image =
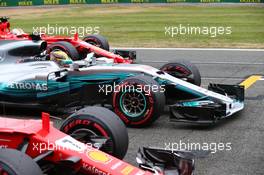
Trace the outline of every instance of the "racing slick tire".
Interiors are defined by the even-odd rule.
[[[161,70],[175,77],[186,81],[195,85],[200,86],[201,84],[201,77],[200,73],[198,69],[195,65],[188,61],[184,60],[180,60],[172,63],[168,63],[162,66],[160,69]]]
[[[101,35],[95,34],[93,35],[89,35],[83,38],[83,42],[84,41],[88,43],[98,47],[107,51],[111,50],[109,48],[109,43],[106,38]]]
[[[69,57],[73,60],[79,60],[80,58],[80,56],[77,50],[71,43],[64,41],[61,41],[53,43],[47,47],[47,53],[51,53],[50,52],[57,49],[63,51],[67,53]]]
[[[91,106],[93,107],[86,107],[76,112],[69,117],[65,120],[60,128],[61,131],[72,136],[74,138],[84,143],[91,143],[91,138],[106,138],[106,142],[100,149],[100,150],[118,158],[123,159],[126,154],[128,147],[129,141],[128,137],[128,133],[126,127],[120,118],[114,113],[110,110],[102,107]],[[83,139],[78,138],[78,134],[85,134]]]
[[[134,127],[145,127],[150,125],[156,120],[157,120],[164,110],[165,102],[164,87],[162,87],[154,80],[149,76],[140,75],[138,76],[130,77],[126,79],[119,83],[118,88],[113,92],[113,96],[112,103],[114,111],[124,122],[127,126]]]
[[[30,157],[24,153],[14,149],[0,149],[0,174],[9,175],[43,175],[43,174],[40,168],[36,162]]]

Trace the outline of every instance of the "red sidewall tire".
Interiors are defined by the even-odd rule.
[[[64,41],[58,41],[60,42],[56,42],[51,44],[47,47],[47,53],[51,53],[50,52],[57,49],[63,51],[67,53],[69,57],[73,60],[80,60],[80,56],[77,50],[71,43]]]
[[[124,124],[120,118],[116,114],[109,110],[105,108],[92,106],[93,107],[87,107],[80,110],[73,114],[65,120],[60,128],[61,131],[69,135],[78,129],[83,128],[88,129],[96,133],[96,135],[105,137],[111,139],[112,143],[112,148],[111,152],[105,152],[112,155],[122,160],[126,154],[128,147],[128,133],[126,128]]]
[[[144,88],[141,89],[143,94],[145,98],[146,103],[145,109],[141,115],[132,117],[131,115],[126,112],[122,106],[123,105],[120,100],[122,100],[122,95],[124,94],[123,90],[126,89],[123,87],[132,86],[143,87],[147,85],[149,86],[156,85],[154,86],[159,86],[159,84],[154,80],[150,77],[144,76],[137,76],[135,77],[127,78],[119,84],[119,88],[113,93],[112,106],[113,104],[114,111],[124,122],[127,126],[136,127],[143,127],[151,125],[155,120],[157,120],[163,111],[165,103],[165,98],[164,93],[163,93],[159,91],[155,92],[151,91],[145,91],[143,90]]]

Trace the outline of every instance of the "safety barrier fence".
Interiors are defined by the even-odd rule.
[[[0,6],[4,7],[13,6],[25,6],[44,5],[54,5],[73,4],[105,4],[124,3],[186,3],[235,3],[264,3],[264,0],[0,0]]]

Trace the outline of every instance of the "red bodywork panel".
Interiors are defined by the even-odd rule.
[[[49,115],[44,113],[41,120],[25,120],[4,118],[0,117],[0,148],[8,148],[17,149],[25,139],[29,139],[29,144],[26,152],[30,157],[34,158],[50,150],[54,151],[53,154],[44,159],[50,161],[53,163],[58,163],[61,161],[69,160],[74,157],[80,158],[80,161],[73,164],[71,164],[71,168],[86,174],[119,175],[151,175],[151,172],[144,171],[127,163],[90,146],[86,145],[86,146],[80,142],[54,128],[49,121]]]
[[[10,24],[7,20],[7,22],[0,22],[0,34],[4,34],[5,33],[10,32]]]
[[[42,35],[41,38],[45,41],[46,41],[48,45],[60,41],[65,41],[70,43],[79,51],[77,52],[82,52],[83,50],[88,49],[88,52],[93,52],[101,56],[106,57],[110,59],[113,59],[115,63],[132,63],[132,60],[126,59],[121,56],[110,52],[95,46],[88,43],[78,38],[78,34],[73,37],[54,36],[52,36]]]

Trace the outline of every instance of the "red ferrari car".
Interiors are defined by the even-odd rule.
[[[99,175],[192,175],[194,168],[194,164],[193,155],[187,152],[183,152],[179,151],[175,152],[160,149],[144,148],[139,150],[137,159],[140,169],[104,152],[98,149],[101,145],[100,138],[95,137],[91,137],[96,135],[94,128],[98,131],[103,132],[111,137],[119,137],[120,146],[127,144],[128,140],[123,136],[128,134],[124,125],[118,117],[112,112],[102,108],[91,107],[88,111],[90,117],[84,116],[81,118],[72,118],[70,122],[66,122],[63,127],[74,128],[73,135],[79,135],[77,140],[70,136],[54,128],[50,123],[49,114],[43,113],[42,122],[37,120],[23,120],[4,118],[0,118],[0,175],[78,175],[88,175],[92,174]],[[82,138],[89,133],[90,133],[90,141],[82,142]],[[97,110],[97,114],[92,112]],[[123,149],[121,146],[119,149]]]
[[[9,17],[0,17],[0,40],[42,40],[46,41],[48,45],[47,50],[48,53],[56,49],[62,50],[66,52],[73,60],[77,60],[85,58],[87,55],[87,53],[93,52],[99,56],[108,58],[113,59],[115,63],[132,63],[135,58],[136,60],[136,55],[134,51],[127,51],[115,50],[112,52],[109,51],[109,44],[106,38],[100,35],[89,35],[80,40],[77,33],[74,37],[56,36],[50,36],[43,34],[41,36],[37,35],[30,34],[24,33],[22,29],[15,29],[11,30],[10,27]]]

